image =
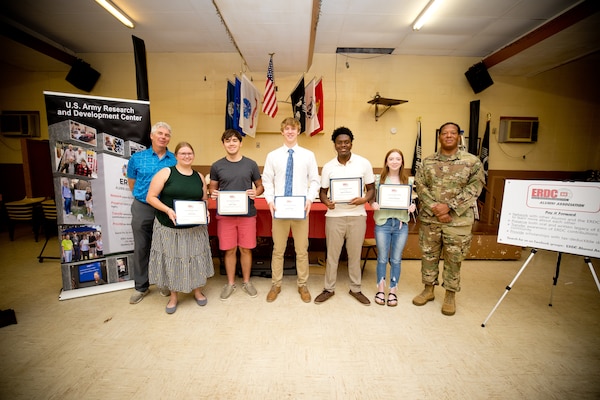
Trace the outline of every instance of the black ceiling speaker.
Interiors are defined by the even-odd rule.
[[[87,63],[80,59],[77,59],[72,65],[70,70],[65,79],[77,88],[90,93],[100,76],[100,73],[94,69]]]
[[[478,62],[480,63],[475,64],[469,68],[465,75],[470,85],[475,93],[479,93],[490,86],[494,83],[491,77],[488,72],[486,67],[483,62]]]

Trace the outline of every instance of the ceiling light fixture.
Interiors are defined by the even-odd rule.
[[[340,54],[391,54],[396,49],[392,48],[368,48],[346,47],[343,48],[341,47],[336,48],[336,53]]]
[[[418,16],[413,24],[413,30],[416,31],[420,30],[421,28],[431,16],[433,12],[441,2],[441,0],[430,0],[425,7]]]
[[[116,18],[123,24],[129,28],[133,29],[135,26],[131,18],[126,15],[126,14],[113,4],[107,0],[94,0],[102,7]]]

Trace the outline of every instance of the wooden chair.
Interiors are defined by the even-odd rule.
[[[40,204],[42,199],[38,201],[33,201],[30,199],[25,198],[23,200],[5,203],[5,208],[7,213],[8,221],[9,237],[11,241],[14,241],[14,232],[15,228],[18,223],[25,223],[31,225],[34,233],[35,241],[38,241],[41,218],[41,209]]]
[[[61,259],[61,257],[51,256],[43,256],[44,251],[50,238],[57,234],[58,229],[57,222],[57,213],[56,204],[54,199],[50,199],[42,202],[41,204],[43,215],[43,221],[42,223],[46,240],[42,249],[38,256],[38,260],[41,264],[45,258],[50,259]]]
[[[374,253],[375,258],[377,258],[377,252],[376,243],[375,239],[365,239],[363,242],[362,248],[364,253],[363,262],[361,270],[361,274],[363,273],[371,251]]]

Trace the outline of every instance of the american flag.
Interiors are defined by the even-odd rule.
[[[270,58],[267,75],[262,111],[273,119],[276,115],[278,110],[273,73],[273,68],[272,55]]]

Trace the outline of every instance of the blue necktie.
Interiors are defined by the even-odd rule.
[[[287,162],[286,173],[285,187],[284,196],[292,196],[293,176],[293,154],[294,150],[289,148],[288,152],[289,154]]]

